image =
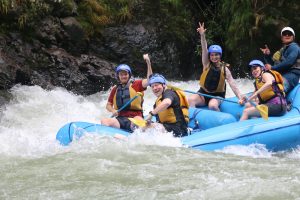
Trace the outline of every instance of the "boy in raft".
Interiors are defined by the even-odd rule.
[[[152,74],[149,79],[149,84],[151,88],[153,93],[157,98],[153,107],[153,110],[149,112],[149,114],[146,120],[149,126],[153,115],[158,123],[152,123],[151,126],[163,126],[164,129],[169,132],[173,132],[174,137],[179,137],[186,136],[188,132],[187,127],[188,127],[189,117],[188,108],[189,106],[185,94],[181,91],[171,89],[167,87],[166,83],[166,79],[160,74]]]
[[[137,80],[132,80],[132,71],[130,67],[125,64],[121,64],[116,67],[116,77],[119,83],[113,87],[108,99],[106,106],[107,110],[112,113],[112,116],[117,118],[105,118],[101,120],[101,124],[104,125],[123,129],[132,132],[134,127],[129,118],[143,119],[143,110],[142,106],[143,102],[143,91],[147,90],[149,76],[152,74],[152,70],[149,55],[144,53],[143,57],[147,64],[147,79]],[[135,99],[131,103],[127,103],[133,99]],[[124,105],[129,104],[126,106]]]
[[[240,104],[251,101],[257,98],[257,101],[253,103],[256,105],[260,105],[262,104],[268,107],[268,116],[281,116],[285,114],[287,110],[287,106],[283,86],[283,79],[280,73],[276,71],[270,70],[266,70],[263,63],[259,60],[253,60],[249,63],[249,67],[251,70],[252,75],[255,79],[254,86],[255,86],[255,90],[252,95],[248,99],[244,98],[240,100]],[[259,111],[256,107],[249,103],[247,103],[242,115],[240,121],[249,119],[251,117],[260,117],[261,115]]]
[[[202,25],[199,21],[199,26],[196,31],[200,34],[202,53],[202,57],[203,71],[201,75],[199,83],[200,83],[201,89],[197,92],[213,96],[217,96],[225,99],[226,89],[226,85],[225,81],[226,79],[235,94],[240,100],[243,97],[240,92],[235,82],[229,69],[228,68],[229,64],[225,63],[226,62],[221,61],[222,52],[222,48],[218,45],[211,45],[207,50],[207,42],[205,36],[206,29],[204,27],[204,22]],[[202,96],[199,94],[194,94],[189,96],[189,105],[193,107],[198,105],[199,107],[208,105],[209,109],[217,111],[220,111],[219,106],[222,102],[221,100]]]

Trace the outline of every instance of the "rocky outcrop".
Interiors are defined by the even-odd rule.
[[[117,25],[103,29],[101,37],[87,38],[81,26],[75,18],[71,16],[62,18],[49,16],[44,19],[34,28],[33,37],[27,38],[22,34],[15,32],[0,37],[0,89],[10,89],[14,84],[39,85],[46,89],[50,89],[54,87],[63,87],[77,94],[89,95],[107,89],[116,83],[114,69],[117,64],[122,63],[126,63],[132,67],[134,76],[145,77],[146,73],[146,65],[141,57],[145,53],[149,53],[152,61],[153,71],[165,74],[167,78],[174,78],[178,79],[187,76],[189,63],[183,62],[186,58],[190,59],[194,48],[183,48],[182,44],[172,38],[166,36],[158,19],[153,19],[145,18],[144,21],[135,21],[130,24]],[[188,41],[186,46],[190,46]]]
[[[93,55],[88,55],[83,53],[87,48],[84,40],[76,38],[83,33],[78,24],[73,27],[66,19],[63,24],[55,18],[44,20],[43,25],[38,29],[36,38],[31,41],[27,41],[18,33],[12,33],[5,37],[0,38],[1,44],[0,81],[0,89],[10,89],[14,84],[39,85],[44,88],[49,89],[56,87],[63,87],[75,93],[87,95],[103,90],[107,90],[115,81],[114,68],[115,64],[99,58]],[[78,34],[71,35],[72,32],[76,31],[76,26]],[[66,30],[63,26],[68,27]],[[76,23],[75,19],[72,21]]]

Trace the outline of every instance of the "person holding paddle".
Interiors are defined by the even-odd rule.
[[[290,92],[294,87],[298,84],[300,75],[300,49],[297,43],[295,43],[295,34],[294,30],[290,27],[284,27],[281,31],[281,40],[284,46],[280,50],[276,52],[271,57],[271,52],[267,45],[263,48],[259,49],[263,52],[265,61],[268,63],[265,65],[266,69],[270,69],[275,70],[279,72],[283,75],[284,81],[284,88],[286,93]]]
[[[235,94],[240,100],[243,97],[237,87],[235,82],[229,69],[228,70],[229,64],[221,61],[222,53],[222,48],[218,45],[211,45],[207,50],[207,42],[205,36],[206,29],[204,28],[204,24],[199,22],[199,26],[196,31],[200,34],[202,53],[202,57],[203,71],[200,77],[200,89],[197,94],[192,94],[188,99],[190,106],[204,106],[208,105],[209,109],[217,111],[220,111],[219,106],[222,101],[218,98],[213,98],[205,96],[207,95],[214,96],[218,97],[225,98],[226,90],[226,85],[225,81],[226,79]],[[201,93],[206,95],[201,95]]]
[[[101,124],[104,125],[123,129],[132,132],[134,127],[131,122],[128,118],[132,118],[143,119],[143,111],[142,107],[143,101],[143,92],[147,89],[149,77],[152,73],[151,63],[148,54],[144,54],[143,57],[147,64],[147,79],[137,80],[132,80],[132,71],[130,67],[125,64],[121,64],[116,67],[116,77],[119,83],[113,87],[108,99],[106,106],[107,110],[113,114],[111,118],[105,118],[101,120]],[[113,119],[112,117],[117,117]]]
[[[152,111],[150,111],[148,116],[146,120],[149,126],[153,115],[155,116],[158,123],[152,123],[151,126],[161,126],[162,125],[165,130],[169,132],[173,132],[174,137],[181,137],[187,135],[188,130],[187,130],[189,119],[188,107],[188,103],[185,95],[182,91],[178,90],[173,90],[167,87],[166,83],[166,79],[160,74],[157,73],[150,76],[149,80],[149,84],[151,88],[153,93],[157,98]]]
[[[244,98],[240,101],[241,105],[248,101],[240,119],[240,121],[249,119],[251,117],[258,117],[262,115],[260,110],[258,110],[256,104],[257,104],[266,106],[268,111],[265,113],[269,116],[281,116],[285,114],[287,110],[287,105],[284,92],[283,85],[283,79],[280,73],[276,71],[270,70],[266,70],[263,63],[259,60],[253,60],[249,63],[249,67],[251,70],[252,75],[255,79],[254,86],[255,86],[255,90],[252,95],[248,98]],[[255,98],[257,99],[256,103],[250,102]]]

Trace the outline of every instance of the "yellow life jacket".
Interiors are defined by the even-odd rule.
[[[137,91],[132,87],[132,83],[130,82],[128,82],[124,87],[120,84],[117,85],[116,88],[117,86],[116,92],[113,99],[113,105],[116,110],[120,108],[124,105],[132,98],[137,95]],[[139,96],[127,106],[126,107],[124,110],[142,111],[143,98],[143,94],[142,96]]]
[[[282,47],[281,49],[277,51],[273,54],[272,59],[274,62],[274,64],[279,64],[281,62],[283,49]]]
[[[218,68],[214,66],[210,63],[209,67],[205,69],[204,70],[200,77],[199,83],[202,89],[203,88],[206,92],[211,93],[218,93],[225,92],[226,90],[226,85],[225,81],[226,77],[226,67],[228,67],[230,65],[224,62],[221,62],[221,66],[222,67]]]
[[[179,98],[179,101],[180,107],[176,108],[170,106],[170,107],[165,110],[158,113],[158,121],[162,123],[174,123],[185,120],[186,124],[189,122],[189,110],[188,112],[189,105],[187,99],[185,95],[182,91],[177,91],[171,90],[174,91],[176,93]],[[161,95],[160,97],[158,97],[155,103],[154,107],[157,107],[163,100]],[[166,90],[170,90],[172,89],[168,89]]]
[[[275,80],[272,85],[267,89],[259,94],[258,93],[258,97],[261,103],[264,103],[275,97],[280,95],[284,96],[285,94],[284,95],[283,79],[280,73],[276,71],[272,70],[268,70],[262,73],[269,73],[273,76]],[[266,83],[262,82],[261,78],[257,78],[256,80],[255,78],[255,87],[257,91],[259,89]]]

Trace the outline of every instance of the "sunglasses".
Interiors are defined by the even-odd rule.
[[[293,36],[293,33],[289,31],[284,31],[282,34],[282,36]]]

